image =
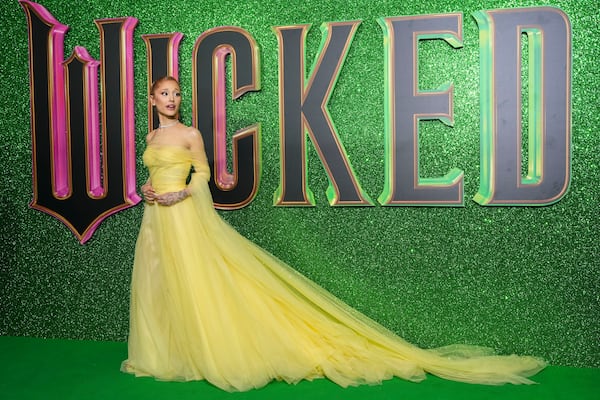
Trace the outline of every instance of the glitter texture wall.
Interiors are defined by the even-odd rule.
[[[504,353],[537,354],[558,365],[600,367],[600,273],[598,233],[600,121],[600,81],[596,66],[600,55],[600,11],[597,1],[545,1],[564,10],[571,20],[573,52],[572,99],[572,181],[566,197],[548,207],[483,207],[470,200],[479,188],[479,30],[471,14],[478,10],[543,5],[534,1],[398,1],[349,0],[259,1],[113,0],[109,2],[88,0],[67,7],[62,0],[39,1],[61,22],[71,27],[64,42],[67,57],[77,44],[86,47],[92,57],[99,59],[97,19],[130,16],[140,20],[135,30],[136,135],[139,183],[147,178],[141,162],[146,126],[146,53],[141,34],[179,31],[185,35],[180,47],[180,73],[184,96],[183,121],[191,122],[191,58],[194,41],[204,30],[221,25],[236,25],[248,30],[260,45],[262,89],[229,108],[228,123],[232,130],[258,122],[262,124],[262,176],[258,195],[250,205],[240,210],[219,213],[241,232],[341,298],[414,343],[426,347],[462,342],[491,346]],[[307,62],[310,66],[321,41],[320,23],[362,19],[328,106],[363,190],[375,199],[384,187],[384,70],[383,31],[376,21],[377,17],[455,12],[463,12],[464,48],[454,50],[441,40],[423,42],[419,46],[420,87],[433,89],[446,82],[454,82],[454,128],[435,121],[421,122],[421,176],[440,176],[455,167],[464,171],[465,206],[457,208],[402,207],[330,208],[324,191],[329,181],[314,149],[309,145],[309,185],[315,194],[316,208],[273,207],[273,195],[279,183],[279,141],[277,40],[271,26],[311,23],[306,46]],[[0,335],[8,335],[125,341],[128,328],[128,296],[134,246],[142,213],[140,205],[107,218],[84,246],[60,221],[27,207],[32,198],[27,26],[25,15],[17,1],[2,1],[1,48],[0,189],[1,303]]]

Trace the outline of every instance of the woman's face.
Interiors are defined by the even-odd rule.
[[[151,95],[152,105],[156,106],[156,111],[161,114],[170,118],[176,118],[180,109],[181,97],[180,88],[177,82],[170,80],[165,80],[158,83],[154,91]]]

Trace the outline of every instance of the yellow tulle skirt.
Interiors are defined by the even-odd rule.
[[[426,372],[448,379],[481,384],[532,383],[527,378],[544,368],[545,362],[536,357],[494,355],[490,349],[476,346],[455,345],[434,349],[422,349],[411,344],[341,301],[278,259],[240,235],[214,211],[205,175],[194,176],[192,196],[170,207],[146,203],[136,249],[131,288],[130,329],[127,360],[122,363],[122,370],[140,376],[150,376],[163,380],[206,380],[227,391],[242,391],[263,386],[272,380],[283,380],[292,383],[305,379],[325,377],[342,386],[377,383],[395,376],[413,381],[424,380]],[[150,146],[144,156],[155,190],[164,192],[182,189],[193,158],[185,148],[173,146],[155,147]]]

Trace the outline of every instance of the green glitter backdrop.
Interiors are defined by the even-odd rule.
[[[535,1],[375,1],[371,0],[315,1],[231,1],[143,0],[81,1],[67,7],[63,0],[39,1],[61,22],[70,26],[64,49],[67,56],[76,44],[86,47],[92,56],[98,59],[98,32],[92,20],[133,15],[140,20],[135,30],[135,90],[138,164],[138,183],[147,177],[140,160],[146,130],[146,53],[141,34],[181,31],[185,36],[180,48],[180,73],[184,95],[183,120],[191,122],[191,54],[195,39],[208,28],[230,24],[249,30],[261,48],[262,91],[247,95],[229,109],[228,122],[231,131],[259,121],[262,125],[263,167],[258,197],[245,209],[220,214],[241,232],[341,298],[414,343],[426,347],[462,342],[492,346],[504,353],[537,354],[554,364],[600,367],[598,214],[599,196],[598,173],[600,81],[596,60],[600,59],[599,8],[597,1],[547,1],[563,9],[571,18],[573,37],[572,137],[572,179],[569,193],[559,202],[549,207],[481,207],[471,200],[479,186],[479,65],[478,28],[471,14],[476,10],[544,5]],[[420,88],[431,89],[451,80],[454,84],[455,125],[452,129],[434,121],[421,123],[421,176],[441,176],[454,167],[464,170],[465,208],[393,207],[331,208],[326,198],[327,177],[313,148],[309,145],[309,183],[318,205],[313,208],[273,208],[273,194],[279,183],[277,40],[271,26],[312,23],[307,42],[307,65],[311,65],[320,42],[319,26],[322,22],[362,19],[328,106],[362,187],[374,199],[382,192],[384,180],[384,94],[383,33],[376,21],[377,17],[463,11],[464,48],[453,50],[441,40],[420,43]],[[25,15],[16,1],[2,1],[1,48],[1,74],[0,164],[1,305],[0,334],[105,340],[126,340],[128,325],[128,295],[134,245],[142,213],[140,205],[104,220],[88,243],[82,246],[60,221],[27,207],[32,198],[27,28]]]

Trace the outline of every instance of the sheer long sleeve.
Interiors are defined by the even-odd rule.
[[[197,194],[201,187],[205,185],[210,178],[210,170],[205,152],[191,152],[191,164],[193,168],[193,172],[189,183],[187,187],[189,195]]]

